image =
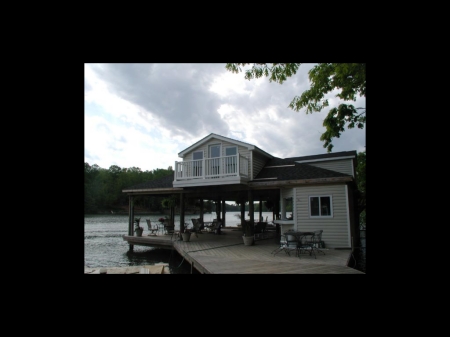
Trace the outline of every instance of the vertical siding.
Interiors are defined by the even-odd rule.
[[[323,230],[322,239],[325,243],[325,248],[333,248],[340,247],[351,248],[350,240],[348,211],[347,210],[346,189],[345,185],[315,185],[313,186],[301,186],[295,187],[295,202],[296,230],[301,231],[306,231]],[[309,218],[309,195],[332,195],[333,218]]]
[[[354,176],[353,165],[353,160],[351,159],[343,159],[341,160],[335,160],[319,162],[307,163],[310,164],[310,165],[334,171]]]

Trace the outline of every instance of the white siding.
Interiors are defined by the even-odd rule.
[[[215,139],[212,139],[207,142],[196,148],[191,150],[192,151],[187,152],[183,158],[183,161],[188,161],[192,160],[192,153],[198,151],[204,151],[204,158],[209,158],[209,148],[208,150],[209,145],[216,144],[221,144],[221,156],[225,156],[225,147],[229,146],[233,146],[238,148],[238,153],[246,157],[250,158],[250,152],[246,147],[238,146],[232,143],[219,140]]]
[[[354,176],[353,167],[353,160],[351,159],[342,159],[340,160],[335,160],[307,163],[310,164],[310,165],[330,170],[350,175]]]
[[[295,188],[295,200],[296,230],[301,231],[308,231],[323,230],[322,239],[325,243],[325,248],[334,248],[339,247],[351,248],[351,244],[349,241],[349,222],[347,209],[346,190],[345,185],[317,185],[313,186],[301,186]],[[333,218],[310,218],[309,213],[309,195],[332,195]],[[286,197],[284,193],[282,197]]]

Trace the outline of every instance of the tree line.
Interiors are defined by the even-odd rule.
[[[100,167],[96,164],[92,165],[86,162],[84,170],[84,210],[85,214],[91,214],[127,211],[129,202],[128,195],[122,192],[123,189],[128,188],[134,185],[161,178],[175,172],[170,165],[167,169],[157,169],[149,171],[142,171],[139,167],[121,168],[117,165],[113,165],[106,169]],[[358,193],[358,206],[360,217],[360,224],[364,229],[366,225],[366,151],[357,153],[357,168],[356,172]],[[161,214],[167,209],[167,205],[171,198],[166,196],[134,196],[134,207],[148,211],[157,212]],[[199,211],[199,200],[194,200],[186,198],[186,210]],[[207,200],[203,202],[204,208],[204,212],[214,212],[216,207],[212,200]],[[232,205],[226,204],[226,211],[240,211],[240,207],[236,204]],[[259,204],[255,202],[254,209],[255,212],[259,212]],[[263,202],[263,212],[270,211]],[[176,205],[180,199],[176,198],[172,200]],[[245,206],[245,211],[248,211],[248,202]],[[286,211],[292,211],[290,208]]]
[[[110,212],[117,212],[127,210],[129,201],[127,196],[122,190],[137,184],[161,178],[171,173],[173,174],[173,170],[171,166],[167,169],[157,169],[149,171],[142,171],[139,167],[123,168],[113,165],[106,169],[100,167],[96,164],[92,165],[86,162],[84,169],[84,210],[85,214],[92,214]],[[161,203],[163,197],[137,196],[134,199],[134,206],[144,208],[154,211],[163,211],[163,207]]]

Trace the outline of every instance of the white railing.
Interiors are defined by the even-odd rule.
[[[228,156],[187,161],[175,162],[175,180],[202,179],[214,179],[233,176],[240,177],[249,177],[249,159],[240,154],[238,155]]]

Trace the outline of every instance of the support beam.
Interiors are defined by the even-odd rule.
[[[262,219],[261,221],[262,215],[262,199],[260,196],[259,201],[259,213],[258,222],[263,221]]]
[[[181,193],[180,196],[180,232],[183,233],[184,233],[185,225],[184,227],[185,210],[184,193]]]
[[[222,225],[225,229],[225,218],[226,210],[225,203],[225,199],[222,199]]]
[[[200,218],[203,223],[204,219],[204,212],[203,214],[204,203],[203,198],[200,198]]]
[[[133,236],[133,230],[134,221],[133,223],[134,217],[134,209],[133,200],[133,196],[130,196],[129,199],[129,225],[128,232],[129,236]],[[129,245],[129,251],[133,251],[134,247],[134,245]]]
[[[250,219],[250,224],[253,225],[254,223],[254,214],[253,193],[251,189],[249,189],[248,192],[249,207]]]

